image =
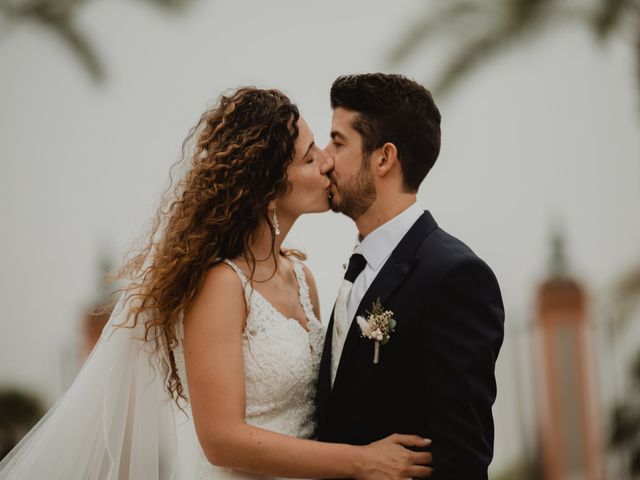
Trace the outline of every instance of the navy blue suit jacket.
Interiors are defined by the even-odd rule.
[[[462,242],[440,229],[429,212],[425,212],[414,224],[395,249],[376,277],[359,305],[356,315],[365,315],[378,297],[384,308],[393,311],[397,325],[388,343],[381,347],[379,364],[373,364],[373,342],[361,336],[357,322],[353,321],[345,342],[333,389],[330,383],[331,348],[333,314],[329,325],[321,362],[317,390],[318,440],[365,445],[394,433],[415,434],[432,440],[434,480],[481,480],[487,478],[487,469],[492,459],[494,431],[491,409],[496,397],[495,364],[503,338],[504,312],[499,286],[492,270]]]

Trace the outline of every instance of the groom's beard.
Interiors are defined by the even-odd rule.
[[[339,184],[332,178],[332,181],[337,194],[332,196],[330,202],[332,211],[342,213],[354,220],[358,218],[367,211],[375,200],[377,195],[373,174],[369,171],[369,161],[364,159],[357,173],[343,182]]]

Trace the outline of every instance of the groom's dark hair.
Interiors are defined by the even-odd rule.
[[[436,161],[440,148],[440,125],[441,115],[429,91],[418,83],[401,75],[377,73],[341,76],[336,79],[331,88],[331,105],[333,109],[340,107],[359,113],[353,125],[354,129],[362,136],[363,154],[367,157],[376,149],[389,142],[396,146],[406,189],[415,192]]]

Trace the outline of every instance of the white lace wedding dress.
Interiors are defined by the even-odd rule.
[[[299,286],[299,299],[307,319],[308,332],[297,320],[288,318],[278,311],[256,290],[252,288],[247,277],[231,260],[225,260],[237,273],[243,286],[249,311],[243,336],[243,351],[246,404],[245,418],[247,423],[279,433],[302,438],[310,438],[314,431],[314,400],[317,377],[326,329],[314,314],[302,263],[290,256]],[[201,451],[196,475],[199,480],[211,479],[238,480],[268,477],[247,474],[211,465]],[[179,376],[188,398],[188,391],[182,346],[183,331],[180,327],[179,335],[180,343],[174,353]]]

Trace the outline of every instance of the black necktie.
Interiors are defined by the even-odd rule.
[[[349,281],[349,282],[353,283],[358,276],[362,271],[366,265],[366,260],[363,255],[358,253],[353,253],[350,258],[347,269],[344,276],[344,279]]]

